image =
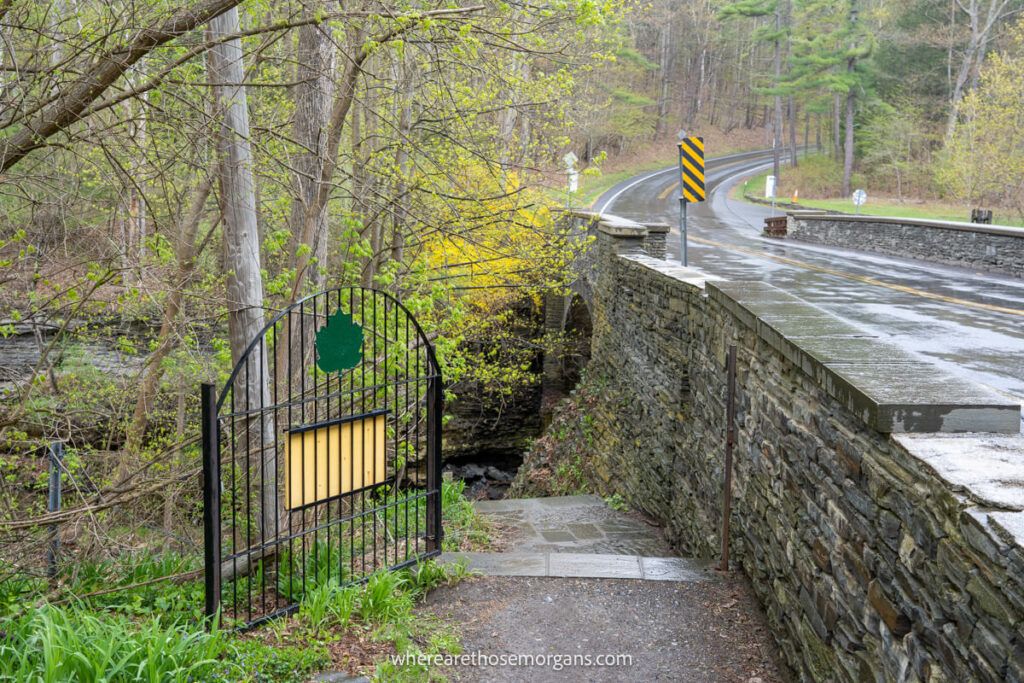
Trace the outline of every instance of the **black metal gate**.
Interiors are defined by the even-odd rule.
[[[361,580],[378,570],[398,568],[439,553],[441,537],[440,449],[442,382],[433,347],[410,312],[390,294],[364,287],[328,290],[301,300],[278,314],[249,345],[218,396],[213,385],[203,384],[204,527],[207,616],[221,610],[225,623],[248,626],[295,610],[305,592],[334,578],[340,585]]]

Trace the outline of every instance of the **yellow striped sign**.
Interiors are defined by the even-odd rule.
[[[702,137],[693,136],[682,139],[679,143],[682,199],[687,203],[705,201],[705,179],[704,146]]]

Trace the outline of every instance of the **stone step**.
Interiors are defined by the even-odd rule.
[[[713,570],[710,562],[686,558],[668,557],[647,557],[631,555],[570,553],[511,552],[503,553],[455,552],[443,554],[439,560],[443,563],[464,562],[470,569],[488,576],[505,576],[628,579],[655,581],[698,582],[716,580],[720,576]]]
[[[658,529],[639,515],[611,509],[602,498],[591,495],[553,497],[480,501],[474,503],[477,512],[497,521],[500,527],[508,529],[506,551],[521,553],[596,554],[653,557],[668,557],[675,554]]]
[[[606,503],[599,497],[588,494],[583,495],[561,496],[534,498],[508,498],[496,500],[480,500],[473,503],[476,510],[482,513],[530,512],[581,507],[592,507],[606,508]]]

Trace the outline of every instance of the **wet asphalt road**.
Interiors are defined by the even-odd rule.
[[[689,265],[731,280],[763,280],[817,305],[850,322],[891,341],[954,374],[961,375],[1024,402],[1024,281],[922,262],[761,237],[760,232],[770,208],[728,199],[729,190],[743,177],[770,166],[767,156],[707,162],[708,202],[689,206]],[[669,258],[679,260],[678,180],[674,170],[629,179],[608,191],[594,204],[596,210],[644,222],[662,221],[674,226],[669,239]]]

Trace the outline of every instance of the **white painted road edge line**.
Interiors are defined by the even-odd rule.
[[[599,213],[604,211],[616,201],[619,196],[642,182],[666,173],[678,171],[679,166],[675,165],[664,169],[647,174],[636,179],[626,186],[622,188],[609,198],[599,207],[595,206],[593,210]],[[752,152],[742,152],[737,154],[711,158],[706,159],[707,166],[713,163],[753,154]]]
[[[678,170],[676,166],[672,166],[640,177],[618,191],[604,202],[601,207],[595,207],[595,211],[599,213],[604,211],[616,201],[619,196],[642,182],[666,173],[673,172]]]

